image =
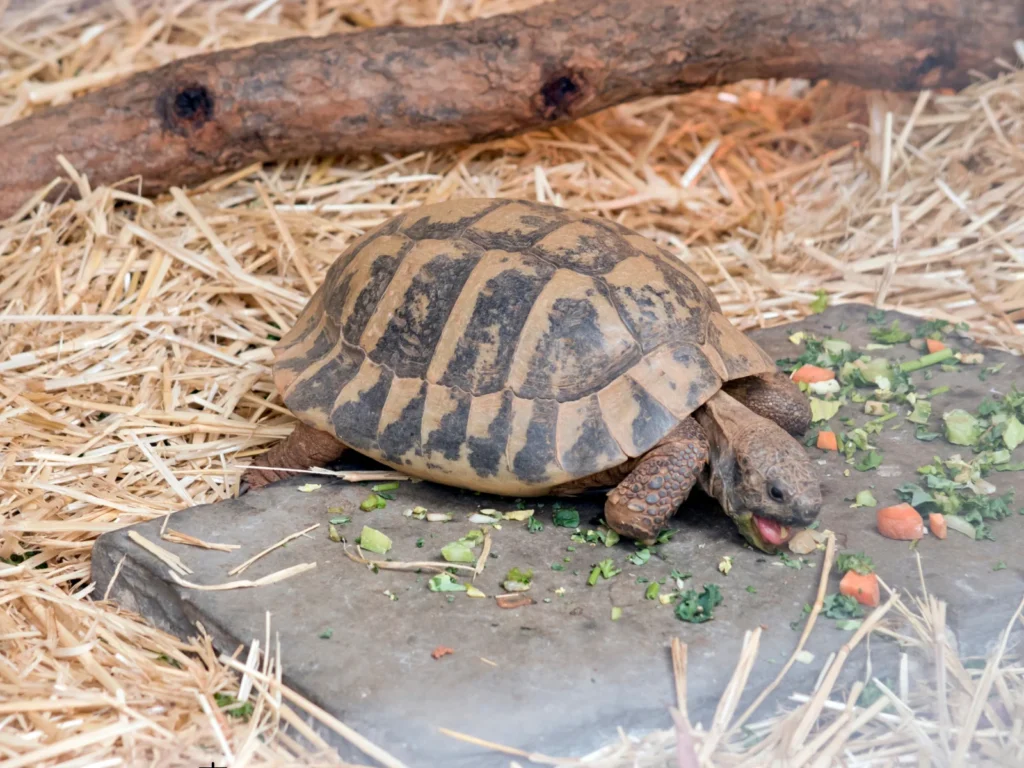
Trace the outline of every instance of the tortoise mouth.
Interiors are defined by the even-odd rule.
[[[776,520],[753,514],[749,514],[742,517],[734,518],[741,534],[751,545],[768,554],[775,554],[779,552],[787,541],[797,532],[793,527],[784,525]]]

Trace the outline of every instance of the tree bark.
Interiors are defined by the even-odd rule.
[[[907,90],[968,85],[972,71],[996,73],[995,57],[1014,60],[1013,40],[1024,37],[1024,0],[561,0],[521,12],[459,24],[411,28],[385,28],[319,38],[296,38],[190,58],[132,76],[122,82],[0,128],[0,217],[10,216],[41,187],[63,174],[55,158],[61,153],[96,186],[140,175],[147,194],[194,183],[253,162],[354,151],[411,151],[507,136],[567,121],[631,100],[749,79],[798,77],[842,81],[876,89]]]

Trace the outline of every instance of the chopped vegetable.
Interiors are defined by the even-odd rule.
[[[837,414],[841,405],[840,401],[828,401],[812,396],[809,400],[811,408],[812,418],[812,422],[827,421]]]
[[[516,594],[510,595],[502,595],[496,596],[496,603],[500,609],[514,609],[534,604],[536,602],[527,595]]]
[[[517,567],[513,567],[507,572],[505,579],[506,582],[516,582],[524,584],[531,584],[533,577],[533,571],[529,570],[523,571]]]
[[[915,360],[905,362],[900,364],[899,368],[901,372],[906,373],[912,372],[941,363],[954,357],[953,349],[945,348],[943,349],[923,356]]]
[[[1008,450],[1013,451],[1024,441],[1024,425],[1018,419],[1016,415],[1012,415],[1006,420],[1002,438],[1004,443]]]
[[[869,331],[872,339],[877,342],[887,344],[895,344],[907,342],[911,339],[911,334],[901,329],[900,324],[898,320],[894,320],[889,327],[874,328]]]
[[[524,521],[532,517],[534,513],[534,509],[517,509],[509,512],[502,513],[502,518],[506,520],[515,521]]]
[[[963,518],[957,515],[944,515],[944,520],[948,528],[956,531],[970,538],[975,540],[979,538],[977,529]]]
[[[880,602],[880,592],[877,574],[861,574],[851,570],[844,575],[840,583],[840,594],[856,599],[860,604],[870,607],[877,607]]]
[[[307,483],[301,486],[299,486],[297,490],[304,493],[309,493],[314,492],[322,487],[320,484]]]
[[[925,341],[927,349],[929,353],[935,353],[943,350],[947,348],[945,344],[937,339],[927,338]]]
[[[332,638],[333,634],[333,628],[327,628],[320,633],[319,632],[318,638],[328,640]]]
[[[468,597],[473,598],[486,598],[486,594],[476,587],[470,584],[471,585],[466,585],[466,592]]]
[[[432,577],[428,582],[428,586],[431,591],[438,592],[460,592],[467,591],[467,586],[456,581],[450,573],[444,572]]]
[[[723,602],[719,588],[713,584],[705,584],[699,595],[693,588],[682,593],[681,598],[675,609],[675,616],[681,620],[692,623],[702,623],[712,620],[714,608]]]
[[[834,380],[836,376],[833,370],[809,364],[804,364],[791,375],[792,380],[797,383],[804,383],[809,384]]]
[[[924,531],[921,515],[913,507],[906,503],[900,504],[880,509],[877,514],[877,524],[879,532],[887,538],[899,540],[913,540],[922,538]]]
[[[851,506],[851,508],[857,508],[869,506],[872,507],[877,506],[878,503],[870,490],[864,490],[857,493],[854,503]]]
[[[659,594],[660,589],[660,585],[656,582],[652,582],[646,587],[645,592],[645,599],[649,600],[653,600],[657,598]]]
[[[837,570],[841,573],[854,572],[862,575],[866,575],[874,572],[874,565],[872,559],[864,553],[843,553],[838,556],[836,563]]]
[[[855,465],[855,469],[862,471],[868,471],[876,468],[882,464],[882,457],[877,451],[872,449],[863,459]]]
[[[948,526],[944,514],[932,512],[928,515],[929,531],[939,539],[946,539]]]
[[[817,446],[819,449],[831,451],[838,451],[838,444],[836,432],[822,430],[818,433],[817,440]]]
[[[907,421],[920,425],[926,424],[931,414],[932,406],[930,402],[919,398],[915,400],[913,412],[907,416]]]
[[[962,409],[955,409],[944,414],[943,419],[945,426],[947,440],[955,445],[972,446],[977,445],[981,432],[980,425],[977,419],[970,413]]]
[[[805,529],[796,533],[789,541],[787,545],[790,550],[796,554],[803,555],[808,554],[816,550],[819,544],[819,537],[824,539],[824,535],[809,529]]]
[[[723,575],[727,575],[730,573],[732,566],[732,556],[723,556],[718,564],[718,569]]]
[[[448,647],[442,646],[438,646],[431,652],[431,656],[434,660],[438,660],[443,657],[454,653],[454,649]]]
[[[556,502],[553,513],[553,524],[558,527],[571,528],[577,528],[580,523],[580,518],[579,513],[576,509],[569,507],[563,507]]]
[[[635,565],[640,566],[646,564],[650,559],[651,554],[649,549],[643,548],[632,554],[627,557],[627,560]]]
[[[360,509],[367,512],[377,509],[381,509],[386,507],[386,500],[382,497],[372,492],[360,505]]]
[[[392,542],[390,538],[381,532],[365,525],[362,529],[359,540],[359,545],[364,549],[379,554],[385,554],[392,548]]]
[[[827,618],[840,619],[853,619],[862,617],[864,612],[857,600],[844,594],[829,594],[823,601],[824,614]]]
[[[452,513],[427,512],[424,519],[428,522],[449,522],[454,518]]]
[[[1007,569],[1007,565],[1005,561],[998,561],[992,569],[994,571],[999,571]]]
[[[814,314],[819,314],[825,311],[829,304],[829,298],[827,293],[822,289],[815,290],[815,299],[809,304],[810,311]]]
[[[617,621],[621,618],[622,614],[622,607],[613,606],[611,610],[611,621]]]
[[[527,522],[526,528],[529,533],[537,533],[543,531],[544,527],[543,523],[542,523],[534,517],[531,516],[526,522]]]
[[[595,586],[600,578],[606,579],[610,579],[621,572],[621,569],[615,568],[613,560],[609,558],[602,561],[593,567],[587,581],[589,586]]]
[[[328,534],[330,540],[337,543],[342,541],[342,538],[335,524],[329,522]]]
[[[441,550],[441,554],[447,562],[464,563],[471,563],[475,562],[476,558],[470,547],[464,541],[456,541],[445,545]]]

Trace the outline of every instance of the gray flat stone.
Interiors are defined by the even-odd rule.
[[[444,737],[436,728],[447,727],[498,742],[555,755],[581,755],[616,738],[616,727],[639,732],[668,726],[673,690],[668,645],[678,635],[690,648],[689,698],[692,719],[708,723],[737,658],[744,631],[762,625],[761,661],[753,671],[747,701],[777,674],[799,637],[789,626],[815,596],[821,553],[809,556],[812,565],[797,571],[744,546],[733,525],[706,499],[695,499],[671,521],[677,534],[643,567],[625,561],[635,547],[624,542],[610,548],[570,542],[571,531],[551,525],[551,500],[531,501],[545,530],[531,535],[522,523],[506,523],[494,536],[493,556],[476,584],[489,596],[500,592],[499,582],[512,566],[534,569],[533,605],[507,611],[486,600],[429,592],[425,575],[370,570],[349,560],[327,534],[328,507],[343,506],[353,518],[341,531],[353,540],[365,522],[393,538],[393,560],[439,559],[439,548],[474,528],[465,517],[479,508],[513,509],[512,499],[491,498],[424,483],[404,484],[387,508],[366,514],[357,508],[368,492],[361,486],[325,480],[314,494],[296,491],[303,480],[282,483],[243,498],[176,512],[172,528],[212,541],[242,544],[231,554],[160,543],[186,560],[200,585],[231,581],[226,571],[283,537],[318,521],[322,527],[259,560],[243,576],[254,579],[300,562],[316,562],[316,569],[266,588],[206,593],[175,586],[165,566],[126,537],[131,529],[157,542],[160,520],[102,535],[93,550],[93,577],[102,595],[119,561],[124,561],[110,598],[180,637],[195,635],[199,620],[224,651],[263,637],[266,611],[280,635],[286,683],[413,766],[507,766],[508,758]],[[927,536],[918,547],[930,592],[949,602],[948,617],[963,653],[985,654],[1014,609],[1024,586],[1024,518],[1015,516],[994,525],[996,541],[975,542],[953,532],[945,542]],[[854,471],[837,456],[810,449],[820,464],[825,502],[820,527],[835,530],[843,549],[869,552],[887,584],[918,593],[917,561],[906,543],[883,539],[876,533],[874,510],[851,509],[849,499],[869,486],[882,505],[897,501],[893,488],[916,477],[915,468],[957,450],[943,441],[921,443],[906,426],[877,436],[884,463],[874,473]],[[673,568],[694,573],[689,585],[719,584],[725,598],[712,622],[696,625],[679,622],[669,606],[645,599],[637,577],[664,578]],[[986,365],[1005,361],[1004,370],[983,383],[972,368],[952,375],[935,368],[929,386],[949,385],[950,392],[935,398],[934,426],[944,411],[958,406],[974,410],[982,398],[1024,379],[1024,364],[1016,358],[987,351]],[[867,308],[850,305],[831,309],[800,324],[799,329],[840,336],[859,346],[868,343]],[[808,643],[815,662],[795,665],[784,691],[809,690],[827,657],[848,637],[823,618]],[[799,353],[786,338],[798,328],[790,326],[751,334],[776,358]],[[455,513],[454,523],[433,524],[402,517],[402,511],[416,505]],[[585,584],[591,566],[611,556],[623,573],[592,588]],[[872,648],[874,674],[890,674],[895,653],[893,645],[877,641]],[[574,502],[586,529],[602,514],[600,497]],[[1024,498],[1021,472],[994,474],[1000,492],[1012,487]],[[724,555],[733,556],[732,573],[723,577],[716,566]],[[454,648],[454,654],[435,661],[430,653],[438,644]],[[855,658],[846,681],[864,672]],[[621,620],[610,621],[612,606],[622,608]],[[915,320],[889,312],[910,329]],[[911,354],[906,345],[885,354]],[[993,573],[998,560],[1010,567]],[[317,637],[332,628],[330,640]]]

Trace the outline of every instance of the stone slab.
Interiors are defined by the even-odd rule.
[[[130,529],[157,541],[160,520],[102,535],[94,548],[93,576],[102,595],[119,561],[124,561],[110,598],[178,636],[194,635],[199,620],[224,651],[263,637],[266,611],[280,637],[287,683],[412,766],[507,766],[508,758],[444,737],[436,728],[446,727],[517,747],[565,756],[584,754],[616,738],[616,727],[639,731],[668,726],[673,687],[668,649],[671,637],[680,636],[690,647],[689,695],[692,719],[708,723],[737,658],[744,631],[762,625],[761,662],[754,668],[747,701],[774,677],[799,637],[789,626],[815,594],[820,554],[809,557],[813,565],[797,571],[744,546],[733,525],[706,499],[694,499],[671,523],[677,534],[643,567],[625,561],[633,546],[625,542],[608,549],[570,542],[571,531],[551,525],[552,499],[532,502],[546,528],[530,534],[522,523],[508,523],[494,533],[493,556],[477,583],[489,595],[497,594],[501,577],[513,566],[535,569],[534,605],[503,611],[492,601],[429,592],[424,575],[372,571],[350,561],[327,535],[328,507],[344,506],[354,520],[342,531],[353,540],[364,522],[392,537],[394,560],[437,559],[441,546],[472,529],[465,517],[480,507],[511,510],[513,502],[422,483],[405,484],[385,509],[366,514],[355,507],[368,495],[365,487],[327,480],[316,493],[299,493],[300,480],[281,483],[243,498],[179,511],[172,527],[210,541],[239,543],[242,549],[229,554],[160,543],[186,560],[201,585],[230,581],[226,571],[272,543],[317,521],[322,527],[261,559],[243,575],[254,579],[300,562],[316,562],[316,569],[272,586],[227,592],[202,592],[178,588],[167,578],[167,568],[127,538]],[[964,653],[984,654],[1012,613],[1024,587],[1024,516],[996,523],[996,541],[975,542],[952,532],[946,542],[927,537],[918,548],[930,591],[949,602],[949,620]],[[870,552],[889,585],[918,592],[917,562],[906,543],[885,540],[875,532],[873,511],[851,509],[848,499],[870,485],[881,503],[895,502],[894,487],[915,477],[914,468],[956,451],[942,441],[924,443],[904,428],[884,431],[876,440],[885,461],[875,472],[850,471],[840,457],[810,449],[821,470],[825,503],[820,524],[835,531],[844,549]],[[669,607],[645,599],[637,577],[663,578],[673,568],[694,573],[691,584],[718,583],[726,597],[714,621],[699,625],[681,623]],[[979,400],[1024,379],[1024,364],[1014,357],[987,352],[987,364],[1006,362],[1003,371],[982,383],[974,370],[953,374],[934,369],[929,386],[949,385],[951,391],[934,399],[936,417],[952,407],[976,408]],[[867,308],[847,304],[800,323],[800,330],[840,336],[859,346],[868,343]],[[807,690],[846,636],[823,618],[808,644],[815,662],[795,666],[785,690]],[[790,325],[752,334],[775,357],[795,355]],[[415,505],[455,513],[455,523],[432,524],[403,517],[402,511]],[[585,584],[591,566],[605,557],[613,557],[623,573],[592,588]],[[872,648],[875,675],[891,672],[896,649],[878,641]],[[601,515],[601,497],[592,496],[575,502],[586,528]],[[1013,486],[1024,499],[1021,473],[1002,473],[994,477],[1001,490]],[[715,567],[726,554],[733,557],[732,573],[724,577]],[[436,661],[430,651],[440,644],[456,651]],[[863,663],[850,663],[847,681],[863,673]],[[611,621],[612,606],[622,608],[621,620]],[[889,312],[910,328],[915,320]],[[1010,567],[993,573],[998,560]],[[892,353],[913,354],[905,345]]]

